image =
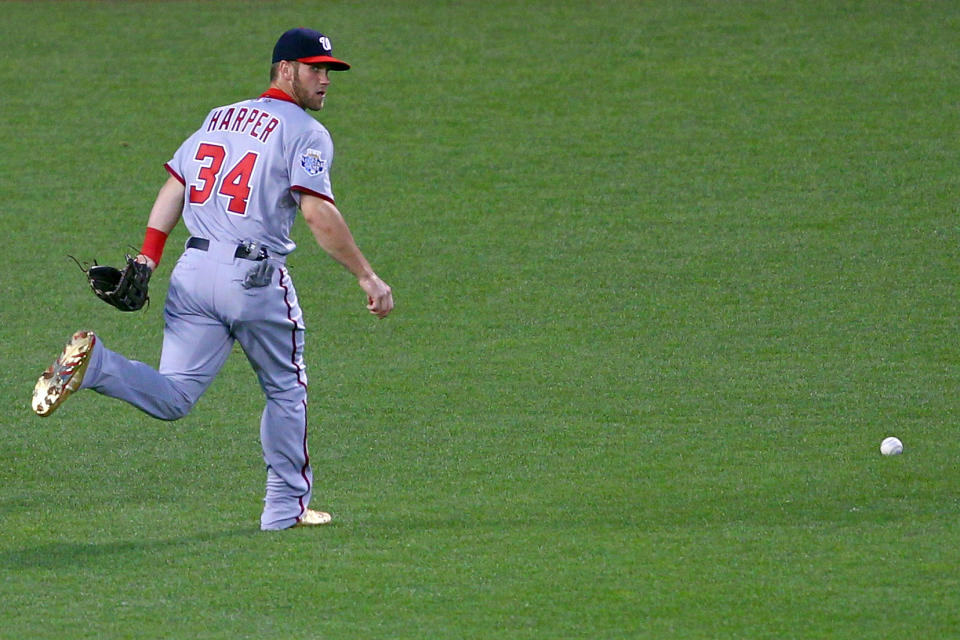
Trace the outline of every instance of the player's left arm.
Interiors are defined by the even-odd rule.
[[[316,240],[322,249],[346,268],[356,277],[361,288],[366,292],[368,300],[367,308],[375,315],[382,318],[389,314],[394,305],[391,288],[378,277],[356,244],[347,224],[336,205],[328,200],[308,193],[300,193],[300,209]]]
[[[175,176],[171,175],[159,191],[150,213],[147,224],[147,228],[143,245],[136,260],[147,263],[151,270],[155,269],[161,258],[166,238],[179,221],[182,214],[185,190],[185,185]]]

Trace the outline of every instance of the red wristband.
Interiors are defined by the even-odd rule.
[[[168,235],[158,229],[147,226],[145,237],[140,253],[151,259],[155,264],[159,264]]]

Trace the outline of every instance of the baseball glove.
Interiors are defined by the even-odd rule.
[[[85,268],[74,258],[78,265],[85,274],[89,284],[95,295],[102,300],[122,311],[135,311],[140,309],[149,301],[148,284],[152,272],[146,264],[137,262],[129,253],[126,257],[126,264],[122,270],[114,267],[98,264],[95,260],[93,265]]]

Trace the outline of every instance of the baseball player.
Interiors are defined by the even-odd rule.
[[[49,415],[73,392],[85,388],[126,401],[158,419],[175,420],[186,415],[215,378],[237,340],[256,373],[267,400],[259,429],[268,476],[260,529],[273,530],[331,522],[329,513],[308,509],[314,482],[307,447],[307,378],[303,359],[304,323],[297,295],[285,259],[296,247],[289,235],[298,207],[320,246],[354,275],[366,295],[368,311],[383,319],[394,307],[391,288],[379,278],[357,246],[335,203],[330,177],[334,151],[330,135],[306,110],[321,110],[330,84],[330,71],[350,69],[348,63],[333,57],[330,39],[315,30],[300,28],[282,33],[273,50],[270,87],[262,96],[213,109],[164,166],[170,175],[157,196],[148,219],[144,242],[136,260],[153,270],[160,261],[168,235],[182,217],[191,237],[172,272],[164,310],[165,324],[159,371],[109,350],[92,331],[78,331],[36,384],[32,405],[39,415]]]

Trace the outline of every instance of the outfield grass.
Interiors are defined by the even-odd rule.
[[[0,225],[7,266],[0,276],[0,406],[4,406],[0,468],[0,638],[944,638],[960,636],[960,516],[958,459],[958,145],[960,5],[954,2],[492,2],[36,2],[1,4]],[[155,304],[145,313],[119,314],[94,299],[65,253],[109,263],[140,242],[149,205],[166,176],[161,166],[211,108],[264,90],[271,46],[281,31],[300,24],[324,30],[354,70],[336,75],[322,119],[337,143],[334,192],[361,246],[396,293],[398,309],[384,322],[369,318],[357,285],[316,247],[302,221],[294,229],[300,247],[290,261],[306,316],[316,506],[334,512],[332,527],[267,534],[257,531],[265,475],[257,441],[262,395],[239,349],[191,415],[177,423],[160,423],[116,401],[82,392],[47,420],[31,416],[32,383],[74,329],[93,328],[111,348],[155,365],[159,357],[162,300],[182,226],[152,284]],[[883,458],[878,443],[891,433],[904,439],[904,456]]]

